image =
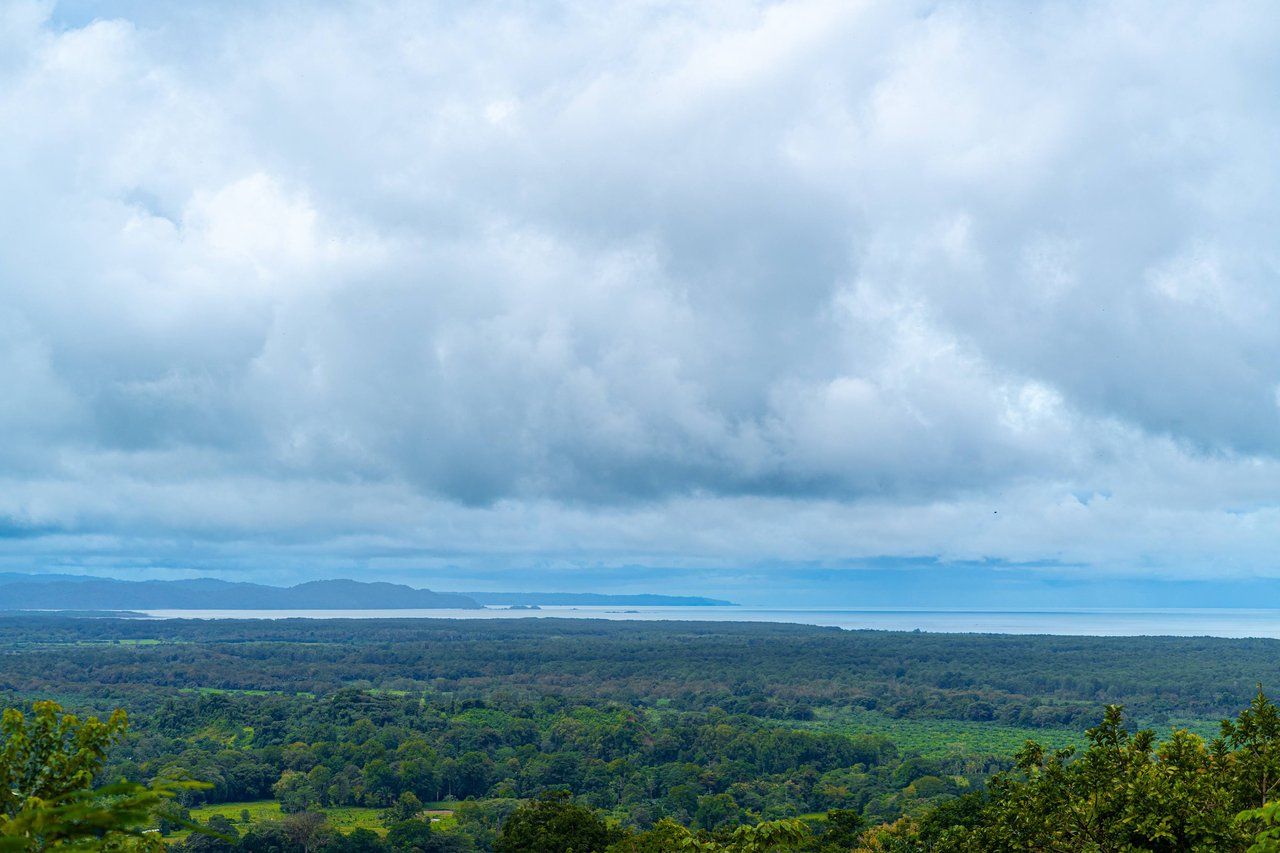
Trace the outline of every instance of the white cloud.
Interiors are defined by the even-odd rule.
[[[357,543],[449,558],[679,564],[840,561],[885,555],[1073,563],[1105,571],[1266,571],[1277,542],[1280,362],[1275,145],[1280,119],[1268,88],[1279,16],[1263,4],[1006,5],[796,2],[532,7],[452,6],[386,0],[361,5],[111,4],[5,4],[0,17],[0,296],[0,387],[13,403],[0,418],[2,515],[43,534],[24,541],[39,562],[164,553],[185,536],[210,560],[285,553],[350,556]]]

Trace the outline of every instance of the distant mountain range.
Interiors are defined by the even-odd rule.
[[[732,603],[706,598],[651,595],[609,595],[562,593],[447,593],[382,582],[363,582],[345,579],[312,581],[288,587],[210,579],[132,581],[65,574],[42,575],[0,572],[0,610],[291,610],[482,609],[484,605],[683,606],[728,605]]]
[[[71,576],[44,576],[0,574],[0,607],[7,609],[148,610],[156,609],[209,610],[437,609],[442,608],[481,609],[482,605],[469,597],[454,593],[440,593],[391,583],[368,583],[349,580],[321,580],[285,587],[207,579],[159,581],[129,581]]]

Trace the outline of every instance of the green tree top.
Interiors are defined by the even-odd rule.
[[[64,712],[55,701],[34,702],[30,717],[15,709],[5,710],[0,720],[0,732],[4,737],[4,746],[0,753],[0,853],[36,853],[47,850],[71,851],[84,850],[164,850],[160,836],[146,830],[154,811],[180,788],[199,787],[196,783],[181,781],[159,783],[146,787],[128,782],[92,787],[104,764],[108,748],[120,740],[127,730],[127,715],[119,709],[104,722],[93,716],[85,719]]]
[[[494,846],[495,853],[602,853],[610,844],[621,839],[625,834],[601,820],[592,809],[572,802],[569,791],[550,791],[516,809],[503,824]]]

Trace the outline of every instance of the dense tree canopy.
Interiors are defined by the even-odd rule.
[[[1239,851],[1280,847],[1280,712],[1259,690],[1240,700],[1214,737],[1205,715],[1240,696],[1242,660],[1268,673],[1280,644],[1164,638],[959,638],[829,631],[792,626],[629,625],[398,622],[164,623],[26,617],[0,621],[1,675],[13,704],[55,692],[77,709],[73,716],[48,703],[6,714],[0,783],[0,847],[21,851],[87,844],[102,847],[160,843],[153,825],[182,853],[460,853],[493,850],[744,853],[771,851]],[[1114,697],[1134,701],[1136,721],[1111,702],[1097,726],[1064,739],[1061,726]],[[977,751],[960,740],[977,730],[1005,733],[1003,754]],[[217,835],[184,835],[190,811],[221,805],[209,825]],[[329,817],[344,808],[372,814],[376,829],[343,827]],[[1192,725],[1160,738],[1144,726],[1176,713]],[[207,787],[142,788],[153,778],[206,779]],[[275,816],[249,818],[246,804],[277,803]],[[1239,653],[1228,665],[1210,662],[1223,647]],[[124,715],[105,712],[127,704],[135,726],[126,732]],[[433,827],[427,808],[448,821]],[[33,642],[32,625],[50,628]]]
[[[602,853],[612,844],[622,838],[622,832],[606,823],[591,809],[572,802],[568,791],[553,791],[545,793],[515,810],[503,824],[493,848],[495,853]]]

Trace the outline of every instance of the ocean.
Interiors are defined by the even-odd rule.
[[[1280,638],[1280,609],[1104,609],[1070,608],[1040,611],[881,608],[833,609],[722,607],[544,606],[537,610],[515,610],[499,607],[476,610],[433,609],[429,610],[141,610],[152,618],[246,619],[325,618],[376,619],[399,618],[465,619],[582,618],[640,621],[673,620],[789,623],[852,629],[954,633],[1038,634],[1093,636],[1191,636]]]

